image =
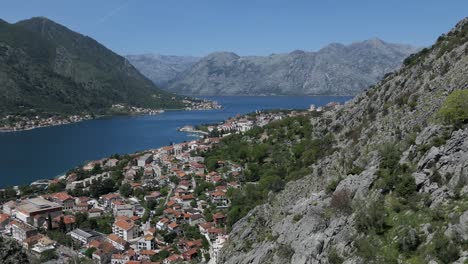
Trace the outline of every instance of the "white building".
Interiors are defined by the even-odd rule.
[[[122,220],[117,220],[113,225],[112,229],[113,233],[127,241],[131,240],[137,237],[137,231],[135,226],[132,220],[128,219],[120,219]]]

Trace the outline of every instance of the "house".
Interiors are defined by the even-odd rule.
[[[193,194],[187,194],[185,195],[180,196],[182,197],[176,198],[176,201],[185,208],[189,208],[190,206],[191,201],[195,200]]]
[[[166,230],[167,228],[167,226],[170,221],[168,218],[163,218],[161,219],[157,222],[156,227],[159,230]]]
[[[168,264],[175,263],[181,260],[183,260],[183,257],[180,255],[174,254],[163,260],[163,264]]]
[[[187,250],[195,248],[202,248],[203,246],[203,240],[201,239],[197,239],[199,240],[195,240],[187,241],[185,244],[184,249]]]
[[[60,192],[58,193],[52,194],[49,198],[49,199],[63,207],[63,210],[70,210],[74,209],[75,203],[75,199],[66,192]]]
[[[140,250],[151,250],[155,249],[155,247],[154,236],[150,234],[145,235],[145,236],[138,240],[137,245],[137,249]]]
[[[160,192],[156,191],[153,191],[155,192],[151,192],[148,196],[147,194],[144,198],[145,201],[155,201],[160,198],[162,198],[162,196]]]
[[[36,253],[40,254],[48,250],[52,250],[56,248],[55,247],[56,242],[52,240],[48,237],[47,236],[37,235],[40,237],[38,241],[35,244],[35,245],[31,250]],[[29,239],[33,239],[35,237],[33,237]]]
[[[100,197],[100,199],[104,205],[105,207],[110,208],[112,205],[112,203],[118,200],[122,200],[121,196],[120,195],[115,193],[111,193],[111,194],[104,195]]]
[[[80,229],[78,228],[70,232],[70,236],[75,240],[78,241],[83,244],[87,244],[91,242],[91,241],[100,237],[100,235],[96,232],[92,230],[86,229]]]
[[[200,233],[204,234],[208,234],[208,230],[213,227],[213,224],[209,222],[205,222],[207,223],[203,223],[198,225],[199,227]]]
[[[11,216],[15,214],[17,205],[18,204],[14,201],[9,201],[4,204],[3,205],[3,213],[7,214]]]
[[[168,231],[173,232],[179,232],[179,225],[175,222],[171,222],[171,223],[167,225],[167,227]]]
[[[10,215],[3,213],[1,214],[0,215],[0,231],[2,231],[6,229],[7,225],[9,225],[10,221]]]
[[[127,241],[115,234],[109,234],[106,239],[110,243],[117,249],[123,251],[129,247],[129,245]]]
[[[118,217],[116,223],[115,221],[112,227],[112,232],[127,241],[131,240],[137,237],[137,232],[136,227],[133,221],[130,219],[126,217]]]
[[[17,206],[16,211],[16,217],[23,222],[30,224],[37,227],[42,226],[46,221],[49,216],[54,218],[62,214],[62,206],[54,202],[52,202],[40,197],[36,197],[38,198],[33,198],[24,200]]]
[[[113,167],[117,166],[119,160],[117,159],[112,158],[108,160],[107,160],[105,164],[106,167]]]
[[[204,173],[205,171],[205,166],[202,164],[196,162],[192,162],[190,165],[191,168],[194,173]]]
[[[224,229],[220,228],[209,228],[207,231],[209,237],[212,241],[217,239],[218,236],[224,234]]]
[[[126,254],[112,254],[111,260],[111,264],[125,264],[129,262],[130,261],[130,257]]]
[[[130,169],[126,171],[124,176],[127,182],[128,181],[134,181],[137,174],[136,170],[132,169]]]
[[[197,258],[198,253],[198,249],[194,248],[193,248],[189,250],[184,252],[182,255],[183,257],[186,261],[190,261],[194,259],[196,256]]]
[[[98,263],[100,264],[109,263],[111,260],[113,254],[118,250],[114,248],[112,244],[107,241],[97,242],[97,243],[93,243],[96,245],[96,251],[93,253],[92,258],[94,260]]]
[[[227,204],[228,201],[226,197],[226,193],[222,191],[213,191],[215,192],[211,192],[210,195],[211,200],[215,203],[222,204]]]
[[[86,203],[79,203],[75,204],[74,209],[72,209],[76,212],[88,212],[89,204],[85,202]]]
[[[239,183],[235,182],[230,182],[226,185],[230,188],[239,189],[241,186]]]
[[[53,219],[53,225],[59,227],[63,224],[63,228],[65,228],[66,229],[61,231],[68,232],[72,230],[73,230],[76,224],[76,220],[75,216],[71,215],[66,215],[62,216],[57,216],[57,217]]]
[[[145,165],[150,163],[153,159],[153,155],[151,153],[147,153],[149,154],[146,154],[137,158],[137,166],[141,167],[145,167]]]
[[[27,239],[38,234],[37,229],[32,226],[28,224],[18,221],[14,220],[10,225],[11,229],[12,237],[18,241],[22,243],[23,242]]]
[[[114,203],[113,209],[113,213],[115,217],[123,216],[132,217],[133,215],[133,209],[134,209],[132,205],[128,204],[120,203],[122,202],[118,201]]]
[[[222,224],[225,223],[225,215],[223,213],[219,212],[218,212],[213,215],[213,220],[216,225]]]
[[[88,217],[90,218],[94,218],[102,216],[103,212],[104,211],[98,208],[92,208],[88,210]]]
[[[37,245],[42,237],[44,237],[40,234],[36,234],[36,235],[30,237],[26,239],[22,242],[23,247],[26,249],[32,249],[34,245]]]
[[[189,225],[193,226],[198,225],[205,222],[205,221],[204,217],[200,214],[192,214],[191,216],[190,214],[189,221]]]

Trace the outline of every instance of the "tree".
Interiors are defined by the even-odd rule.
[[[97,250],[96,248],[92,247],[90,248],[89,248],[85,251],[84,255],[88,257],[88,258],[92,258],[93,253]]]
[[[150,210],[147,208],[145,208],[145,211],[143,215],[141,221],[143,222],[141,223],[146,223],[148,221],[150,214]]]
[[[1,236],[0,237],[0,263],[30,263],[28,257],[24,251],[23,250],[20,244],[19,244],[15,241],[10,239],[6,239]]]
[[[458,125],[463,124],[468,122],[468,90],[466,89],[464,90],[457,90],[453,92],[447,97],[442,106],[438,112],[438,116],[443,122],[447,124]]]
[[[41,253],[40,258],[41,263],[46,262],[54,259],[58,259],[58,257],[55,251],[56,250],[50,249],[52,250],[47,250]]]
[[[132,194],[132,188],[130,184],[129,183],[125,183],[124,185],[123,183],[119,189],[119,192],[122,196],[127,198],[128,197]]]

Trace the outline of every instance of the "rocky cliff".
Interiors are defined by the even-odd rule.
[[[170,81],[175,78],[178,74],[187,70],[195,64],[201,58],[189,56],[171,56],[156,54],[143,54],[141,55],[127,55],[126,58],[143,74],[151,80],[157,85],[161,87],[165,87],[168,83]]]
[[[335,136],[335,152],[321,159],[309,168],[311,173],[296,181],[289,182],[279,194],[271,194],[267,204],[258,206],[233,226],[228,243],[221,252],[220,263],[466,263],[468,256],[468,185],[468,126],[448,124],[440,121],[437,114],[448,96],[454,91],[468,89],[468,19],[463,19],[448,33],[440,37],[434,45],[406,59],[402,68],[387,76],[376,85],[353,99],[341,109],[327,112],[323,116],[312,119],[313,133],[318,136],[331,131]]]
[[[341,44],[331,44],[316,52],[310,52],[298,50],[287,54],[276,54],[268,56],[250,56],[242,57],[230,52],[217,52],[204,57],[189,69],[177,75],[165,88],[170,91],[181,94],[192,95],[355,95],[384,76],[385,74],[398,68],[405,57],[418,49],[407,45],[391,44],[378,39],[372,39],[365,41],[351,44],[346,46]]]

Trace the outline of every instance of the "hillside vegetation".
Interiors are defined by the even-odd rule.
[[[243,193],[250,190],[246,188],[232,195],[234,207],[239,200],[240,205],[254,208],[233,224],[228,243],[223,249],[220,259],[221,263],[453,263],[466,263],[468,256],[468,128],[466,97],[468,89],[468,19],[463,19],[448,33],[440,37],[434,45],[406,59],[401,69],[387,76],[377,84],[345,105],[342,109],[325,112],[320,116],[310,117],[310,123],[283,119],[277,129],[268,129],[232,140],[228,138],[221,149],[246,149],[245,154],[222,154],[245,165],[246,176],[255,175],[256,187],[263,192],[253,197]],[[269,163],[271,149],[286,149],[280,154],[279,161],[287,165],[275,167],[276,162]],[[265,188],[263,183],[277,182],[269,179],[282,179],[281,188]],[[325,143],[322,148],[307,144],[304,148],[298,146],[309,140]],[[287,168],[291,167],[300,172],[292,177]],[[257,174],[250,163],[262,169]],[[291,124],[307,129],[295,130]],[[293,158],[297,146],[298,159]],[[238,217],[246,214],[241,208]],[[302,136],[301,131],[309,133]]]
[[[113,104],[121,104],[139,107],[152,108],[179,108],[184,106],[180,98],[159,89],[149,80],[138,72],[126,59],[114,53],[90,37],[84,36],[45,18],[33,18],[12,24],[0,20],[0,114],[63,114],[100,113],[107,112]]]

